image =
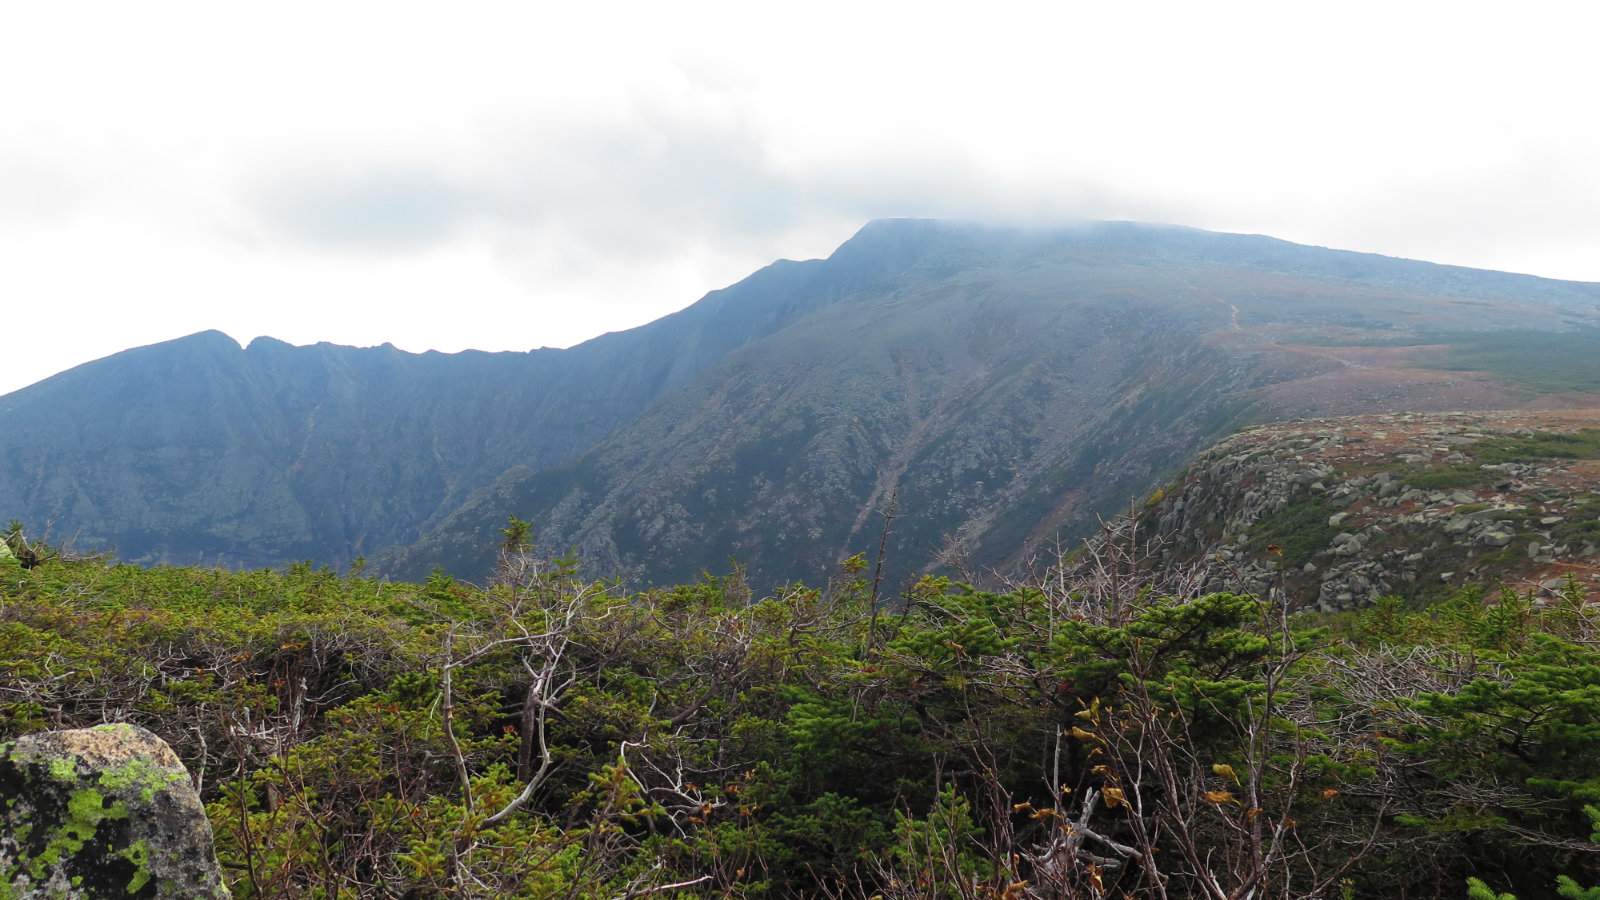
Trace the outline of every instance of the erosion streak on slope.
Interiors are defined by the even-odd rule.
[[[970,400],[981,387],[981,372],[975,367],[962,381],[963,386],[952,395],[937,401],[928,414],[919,414],[916,400],[922,399],[919,388],[913,387],[905,391],[908,401],[907,418],[914,422],[913,429],[898,442],[898,446],[879,469],[880,474],[850,528],[845,543],[838,548],[840,558],[850,555],[852,544],[858,541],[872,515],[881,511],[885,496],[898,487],[915,456],[926,449],[928,440],[947,420],[950,411],[959,404]],[[916,385],[914,370],[901,364],[906,379]]]
[[[302,440],[298,455],[295,460],[286,470],[286,474],[293,475],[303,470],[310,452],[311,442],[315,433],[317,413],[322,409],[323,402],[319,401],[307,415],[304,427],[304,436]]]

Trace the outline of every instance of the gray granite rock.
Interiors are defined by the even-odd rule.
[[[230,897],[215,857],[210,824],[183,764],[163,740],[141,727],[120,724],[26,736],[0,746],[0,896],[9,900],[96,900],[113,897],[152,900],[219,900]]]

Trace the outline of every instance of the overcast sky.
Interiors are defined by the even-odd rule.
[[[1600,61],[1586,4],[1065,2],[1007,3],[475,3],[117,3],[0,3],[0,394],[121,349],[215,328],[236,337],[442,350],[561,347],[673,311],[777,258],[823,257],[872,217],[925,216],[1040,223],[1086,217],[1166,222],[1465,265],[1600,282]]]

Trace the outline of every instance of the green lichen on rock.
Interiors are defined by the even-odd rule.
[[[0,796],[6,801],[0,815],[0,900],[89,900],[102,897],[215,900],[229,897],[213,854],[209,824],[182,764],[164,742],[146,730],[124,724],[72,731],[36,734],[0,746]]]
[[[75,757],[68,756],[51,760],[49,764],[51,776],[60,781],[71,782],[77,779],[77,761]]]
[[[94,838],[103,820],[125,818],[127,814],[125,806],[119,802],[107,809],[105,796],[93,787],[74,791],[67,801],[65,818],[56,829],[44,852],[35,857],[30,864],[30,873],[37,879],[43,879],[47,869],[79,854],[87,842]]]
[[[119,792],[137,790],[142,801],[148,803],[152,801],[157,792],[166,790],[187,778],[185,771],[157,765],[145,759],[135,758],[122,766],[101,771],[98,784],[106,789]]]
[[[136,871],[134,876],[127,886],[127,891],[130,895],[139,893],[149,881],[150,877],[148,867],[150,856],[150,849],[147,840],[138,840],[119,853],[136,866]]]

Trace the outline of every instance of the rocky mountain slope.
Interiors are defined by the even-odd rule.
[[[274,565],[296,558],[346,561],[395,542],[509,465],[528,458],[557,463],[581,451],[648,399],[615,395],[576,376],[592,393],[592,403],[554,402],[546,386],[560,377],[544,354],[411,355],[390,347],[359,349],[322,345],[298,348],[261,338],[242,349],[223,334],[212,332],[111,356],[0,399],[0,509],[81,548],[111,546],[125,559],[243,566]],[[524,411],[513,420],[493,413],[507,407]]]
[[[653,399],[691,381],[722,356],[858,286],[891,277],[905,262],[914,231],[863,235],[826,261],[779,262],[646,328],[606,335],[571,349],[509,353],[409,354],[391,347],[294,346],[263,337],[243,348],[218,331],[118,353],[0,398],[0,518],[13,517],[81,549],[110,548],[127,560],[255,567],[308,559],[341,565],[391,545],[407,543],[514,464],[544,469],[570,461],[636,416]]]
[[[1528,386],[1512,374],[1434,368],[1453,347],[1518,327],[1550,344],[1596,342],[1594,330],[1558,330],[1594,320],[1596,288],[1441,267],[1302,247],[1265,239],[1119,224],[1045,233],[1012,233],[953,228],[937,252],[926,252],[898,276],[813,313],[734,352],[566,468],[511,470],[409,549],[383,560],[386,570],[417,578],[437,561],[456,571],[485,571],[499,526],[512,514],[535,519],[546,547],[575,547],[595,572],[670,583],[741,560],[762,583],[818,576],[845,555],[874,550],[892,497],[896,514],[889,543],[890,583],[956,558],[979,570],[1015,568],[1058,537],[1081,536],[1149,490],[1208,443],[1251,421],[1356,411],[1583,404],[1596,398],[1562,385]]]
[[[1600,582],[1600,411],[1410,414],[1330,418],[1257,426],[1222,441],[1201,455],[1173,484],[1153,497],[1139,518],[1143,553],[1171,573],[1196,570],[1203,588],[1274,594],[1327,611],[1350,609],[1392,594],[1420,604],[1487,581],[1548,596],[1574,579],[1585,584]]]
[[[930,221],[873,222],[826,260],[776,263],[668,318],[566,350],[416,355],[385,348],[293,347],[263,337],[243,349],[216,332],[122,353],[0,398],[0,512],[84,548],[111,546],[127,560],[260,566],[307,558],[342,565],[364,553],[389,575],[421,576],[438,561],[465,577],[481,576],[508,514],[534,519],[544,547],[577,547],[595,572],[658,583],[742,561],[758,583],[820,577],[845,555],[874,548],[892,499],[891,580],[957,556],[991,569],[1014,566],[1060,535],[1076,536],[1160,483],[1200,449],[1248,422],[1356,413],[1592,405],[1600,386],[1566,376],[1561,358],[1592,358],[1600,343],[1600,287],[1300,246],[1266,238],[1119,222],[1034,232]],[[1535,354],[1495,354],[1519,341]]]
[[[1242,367],[1204,342],[1183,317],[1162,318],[1141,306],[1092,297],[1064,304],[1048,280],[992,293],[962,280],[942,279],[830,308],[738,351],[567,468],[510,472],[396,561],[402,574],[418,576],[439,559],[459,570],[481,569],[508,513],[533,517],[545,547],[575,547],[594,570],[661,582],[681,581],[736,557],[766,582],[825,574],[840,558],[875,546],[893,496],[896,516],[890,550],[896,573],[931,565],[950,537],[957,549],[997,566],[1056,525],[1077,525],[1185,461],[1194,447],[1244,422],[1249,399],[1237,389]]]

